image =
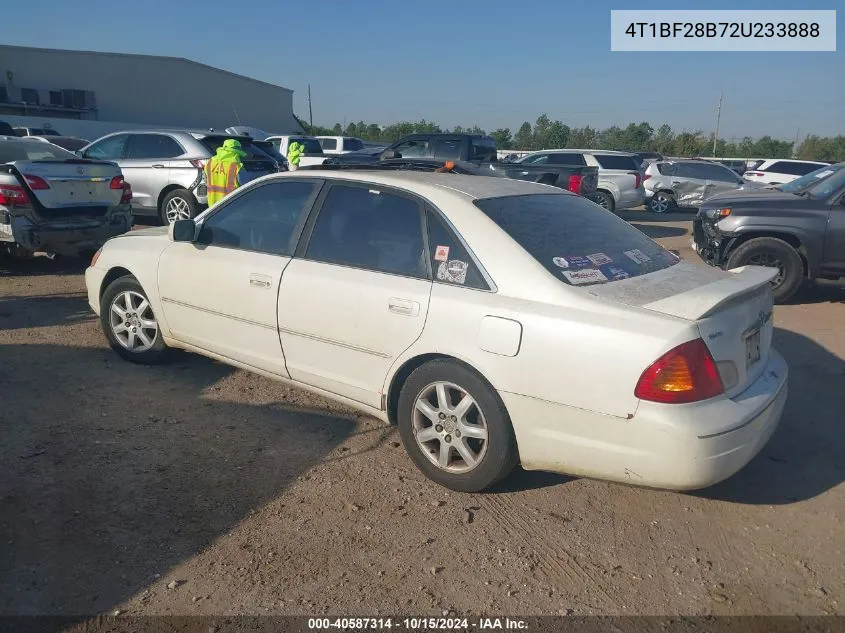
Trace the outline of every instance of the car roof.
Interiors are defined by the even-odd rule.
[[[287,172],[273,176],[275,178],[304,177],[323,178],[333,180],[349,180],[405,188],[413,192],[414,185],[431,186],[463,194],[473,200],[509,196],[533,194],[550,194],[573,195],[557,187],[507,178],[443,173],[402,171],[398,172],[371,171],[367,170],[341,171],[313,169],[308,171]]]
[[[631,152],[613,150],[591,149],[558,149],[538,150],[532,153],[574,153],[597,154],[612,155],[631,156],[635,156],[635,154]]]

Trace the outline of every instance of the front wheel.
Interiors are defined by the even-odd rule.
[[[597,204],[603,208],[609,211],[613,211],[615,207],[615,202],[613,198],[609,193],[602,191],[596,191],[592,196],[592,200]]]
[[[406,450],[419,469],[432,480],[455,491],[474,492],[486,489],[509,474],[518,462],[517,446],[508,414],[497,392],[482,378],[468,367],[452,360],[435,360],[420,367],[411,374],[403,386],[399,397],[398,422],[400,434]]]
[[[774,303],[784,303],[794,296],[799,289],[804,279],[804,269],[801,257],[795,249],[789,244],[780,239],[764,237],[751,239],[738,246],[728,258],[726,268],[731,269],[747,265],[753,265],[776,268],[778,272],[771,285]]]
[[[139,282],[134,277],[126,276],[113,281],[106,289],[101,300],[100,318],[102,328],[111,348],[125,360],[142,364],[156,364],[165,360],[168,349],[163,340],[157,320],[147,297]]]
[[[676,206],[676,202],[673,196],[666,192],[655,192],[648,204],[648,207],[650,211],[661,214],[675,210]]]

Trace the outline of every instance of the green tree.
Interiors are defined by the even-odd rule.
[[[549,144],[549,133],[551,122],[546,114],[544,113],[537,118],[533,130],[533,147],[536,149],[548,149],[552,148]]]
[[[502,128],[492,131],[490,135],[494,140],[498,149],[511,149],[513,146],[513,139],[509,128]]]
[[[570,128],[559,120],[555,120],[550,124],[547,135],[547,139],[548,147],[554,149],[562,149],[566,147],[570,136]]]
[[[704,155],[707,149],[708,140],[701,131],[690,132],[685,131],[675,136],[672,154],[683,157],[691,157]]]
[[[845,136],[827,137],[828,138],[811,135],[806,137],[796,150],[796,157],[803,160],[815,160],[834,163],[845,161]]]
[[[514,148],[520,150],[531,150],[535,149],[534,137],[531,124],[526,121],[520,127],[514,138]]]
[[[670,154],[673,150],[674,138],[674,134],[671,127],[667,124],[662,124],[658,128],[649,145],[649,149],[664,154]]]

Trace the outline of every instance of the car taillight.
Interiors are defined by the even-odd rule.
[[[123,186],[123,190],[120,201],[121,204],[131,202],[133,194],[130,183],[124,181]]]
[[[644,174],[643,178],[643,182],[644,182],[652,177],[651,174]]]
[[[635,390],[635,396],[640,399],[654,402],[676,404],[696,402],[717,396],[725,392],[716,364],[702,339],[697,339],[681,344],[662,356],[642,373]]]
[[[629,175],[631,175],[635,177],[635,188],[639,188],[639,187],[641,183],[641,174],[637,172],[630,172]]]
[[[18,185],[0,185],[0,204],[8,206],[23,205],[28,204],[29,199],[23,187]]]
[[[45,190],[50,189],[50,187],[46,180],[38,176],[30,175],[25,175],[26,181],[31,190],[35,191],[38,190]]]
[[[765,177],[765,174],[760,172],[747,172],[743,175],[745,176]]]
[[[90,265],[91,267],[95,266],[95,265],[101,254],[103,248],[99,248],[94,254],[91,260]]]
[[[579,174],[574,174],[569,176],[568,185],[568,190],[572,192],[580,195],[582,186],[583,176]]]
[[[111,179],[109,187],[114,190],[120,189],[124,189],[124,178],[121,174],[120,176],[116,176]]]

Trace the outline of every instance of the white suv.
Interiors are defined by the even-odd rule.
[[[602,207],[611,211],[633,208],[642,205],[645,197],[643,171],[640,159],[635,155],[630,153],[606,150],[592,150],[567,149],[563,150],[543,150],[531,153],[515,162],[526,164],[535,164],[593,166],[598,168],[598,181],[597,190],[590,198]]]
[[[743,178],[748,181],[764,183],[774,185],[787,183],[829,164],[824,162],[782,159],[771,159],[763,162],[753,169],[744,173]]]

